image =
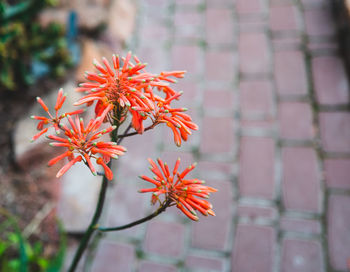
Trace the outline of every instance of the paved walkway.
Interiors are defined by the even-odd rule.
[[[124,141],[129,153],[119,160],[118,182],[109,196],[109,206],[105,218],[107,225],[122,224],[141,217],[150,212],[149,196],[137,194],[137,189],[147,185],[136,177],[141,174],[150,174],[146,159],[160,157],[172,164],[179,155],[185,164],[198,160],[197,176],[220,190],[212,196],[216,218],[201,218],[199,223],[192,223],[176,210],[170,210],[151,222],[127,231],[108,234],[98,246],[95,259],[90,266],[91,271],[151,272],[194,271],[235,271],[240,272],[301,271],[305,272],[346,271],[347,260],[350,256],[350,133],[349,88],[342,61],[337,55],[334,26],[325,0],[214,0],[140,0],[137,30],[129,46],[155,72],[172,69],[187,69],[188,75],[178,83],[178,89],[183,90],[183,105],[187,106],[200,128],[181,148],[176,148],[167,129],[158,129]]]

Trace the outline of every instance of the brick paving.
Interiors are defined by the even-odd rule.
[[[95,260],[90,260],[90,271],[165,271],[225,271],[254,272],[303,271],[307,272],[347,271],[346,263],[350,255],[350,132],[349,87],[342,61],[337,52],[335,29],[326,0],[191,0],[140,0],[136,32],[127,45],[155,72],[161,69],[187,69],[189,74],[177,85],[184,91],[183,102],[201,128],[180,149],[176,148],[165,127],[124,141],[130,152],[119,160],[117,184],[109,195],[109,206],[105,216],[106,224],[124,224],[150,212],[149,196],[137,194],[136,190],[146,184],[137,180],[136,175],[148,173],[146,157],[164,157],[171,165],[179,155],[186,164],[194,160],[199,163],[195,174],[220,190],[212,196],[216,218],[200,218],[200,222],[193,224],[174,208],[151,222],[127,231],[107,234],[98,245]]]

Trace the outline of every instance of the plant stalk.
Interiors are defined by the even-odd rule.
[[[106,196],[107,189],[108,185],[108,180],[104,174],[103,176],[102,183],[100,191],[96,208],[93,217],[89,226],[82,239],[76,252],[73,260],[68,271],[70,272],[74,272],[75,271],[80,260],[84,252],[87,248],[90,240],[93,234],[96,230],[96,226],[99,220],[102,213],[103,208]],[[111,138],[112,136],[112,141],[117,142],[118,138],[118,130],[119,126],[117,126],[117,127],[112,133]],[[107,167],[111,168],[112,164],[112,160],[110,160]]]
[[[145,217],[135,221],[128,224],[116,227],[108,227],[110,228],[104,227],[98,227],[97,229],[102,232],[117,231],[133,227],[134,226],[143,223],[152,219],[160,214],[166,210],[166,208],[168,208],[172,200],[170,199],[168,199],[166,203],[159,207],[156,211],[149,215]]]

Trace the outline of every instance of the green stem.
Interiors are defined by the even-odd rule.
[[[86,249],[91,238],[91,237],[96,230],[96,226],[99,220],[102,213],[103,208],[106,196],[106,193],[108,185],[108,180],[104,174],[101,187],[97,204],[94,215],[88,228],[83,237],[75,254],[74,258],[68,271],[70,272],[74,272],[83,254]],[[117,142],[118,138],[118,127],[113,131],[112,132],[112,141]],[[112,164],[112,160],[110,160],[107,167],[111,168]]]
[[[169,208],[170,202],[171,204],[171,199],[168,199],[166,203],[160,206],[156,211],[149,215],[143,218],[125,225],[120,226],[116,227],[108,227],[110,228],[102,227],[98,227],[97,229],[102,232],[117,231],[133,227],[134,226],[143,223],[152,219],[157,216],[161,213],[165,211],[168,206]]]
[[[127,133],[131,127],[132,126],[129,126],[125,133],[121,135],[119,135],[119,140],[123,139],[123,138],[132,136],[136,135],[140,135],[139,134],[137,131],[129,133]],[[157,123],[153,123],[153,124],[149,126],[144,129],[144,132],[154,128]]]
[[[95,230],[95,227],[101,215],[104,204],[107,189],[108,185],[108,181],[106,177],[104,175],[99,195],[98,201],[94,215],[89,226],[82,239],[74,257],[74,258],[68,271],[71,272],[75,271],[76,268],[85,250],[92,235]],[[109,163],[109,168],[111,165],[111,163]]]

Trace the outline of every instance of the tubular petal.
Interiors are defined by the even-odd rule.
[[[56,176],[58,178],[60,177],[68,171],[71,167],[72,166],[77,162],[81,161],[83,157],[79,156],[70,161],[64,166],[60,169]]]

